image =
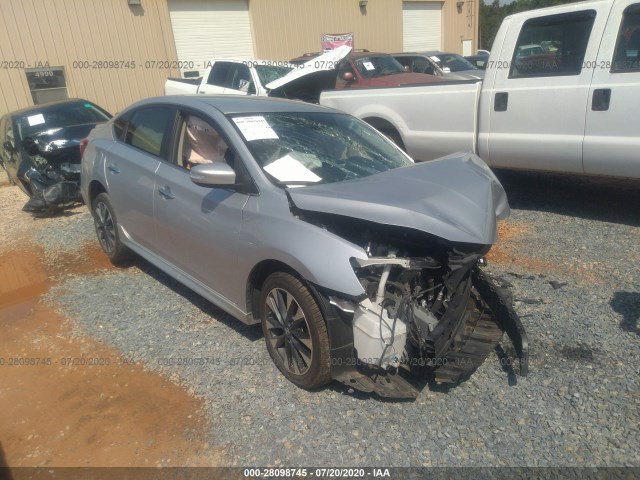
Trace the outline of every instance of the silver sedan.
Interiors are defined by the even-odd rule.
[[[134,252],[246,324],[261,323],[268,351],[277,367],[293,383],[304,388],[319,387],[334,379],[357,389],[389,397],[414,397],[418,391],[398,373],[411,371],[433,376],[437,382],[455,382],[471,373],[493,349],[506,329],[516,348],[522,374],[526,373],[527,338],[507,298],[481,269],[483,257],[497,237],[496,220],[509,214],[505,192],[488,167],[475,154],[459,154],[419,165],[373,128],[349,115],[323,107],[284,100],[228,96],[180,96],[149,99],[134,104],[112,120],[95,128],[81,146],[83,153],[81,191],[94,217],[99,244],[114,263],[125,261]]]

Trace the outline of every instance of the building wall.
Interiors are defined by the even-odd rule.
[[[142,6],[129,6],[126,0],[0,0],[0,114],[33,104],[24,69],[47,63],[52,67],[64,67],[68,97],[81,97],[92,101],[115,113],[138,99],[162,94],[166,77],[180,75],[177,68],[156,68],[151,62],[167,62],[173,67],[177,57],[169,15],[167,0],[142,0]],[[366,48],[373,51],[394,52],[402,50],[402,0],[369,0],[366,8],[360,8],[358,0],[249,0],[254,46],[257,58],[274,59],[289,59],[306,52],[320,51],[320,34],[354,32],[355,48]],[[465,0],[461,8],[456,7],[457,0],[443,0],[443,50],[461,53],[463,39],[472,39],[474,52],[477,48],[478,0]],[[135,68],[100,68],[96,61],[135,61]],[[25,66],[14,68],[6,62],[23,62]],[[76,61],[89,62],[88,68],[80,68]]]
[[[462,54],[462,40],[472,40],[472,54],[476,53],[478,46],[478,25],[479,3],[482,0],[464,0],[464,4],[459,8],[457,6],[457,0],[449,0],[444,2],[443,9],[443,50],[450,52]]]
[[[324,33],[354,33],[355,49],[364,48],[369,50],[392,53],[402,51],[403,42],[402,21],[402,0],[368,0],[367,8],[359,8],[359,0],[249,0],[249,7],[252,21],[254,45],[257,58],[270,59],[290,59],[306,52],[320,51],[320,35]],[[477,50],[477,19],[479,0],[465,0],[461,8],[457,8],[457,0],[443,0],[442,49],[462,54],[462,40],[472,40],[473,51]]]
[[[316,52],[320,50],[320,36],[324,33],[354,33],[355,48],[375,51],[390,52],[402,50],[402,17],[401,0],[369,0],[366,9],[360,9],[358,0],[250,0],[249,5],[253,28],[255,51],[258,58],[275,59],[288,59],[296,57],[305,52]]]
[[[136,100],[163,93],[164,82],[169,75],[179,75],[179,69],[151,68],[151,60],[177,60],[166,0],[142,0],[142,6],[129,6],[126,0],[0,0],[0,61],[24,61],[27,68],[36,66],[36,62],[48,62],[51,67],[64,67],[67,87],[69,97],[83,97],[114,113]],[[20,68],[0,68],[0,114],[33,104],[24,69]],[[135,68],[94,68],[94,61],[135,61]],[[73,61],[89,61],[89,68],[81,68]]]

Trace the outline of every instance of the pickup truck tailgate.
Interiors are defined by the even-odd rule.
[[[432,160],[459,151],[469,151],[476,152],[477,110],[482,81],[470,80],[471,81],[450,82],[381,88],[324,91],[321,95],[320,104],[341,110],[374,124],[380,129],[380,120],[397,130],[402,138],[408,154],[418,161]]]

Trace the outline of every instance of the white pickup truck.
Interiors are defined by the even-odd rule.
[[[335,69],[339,61],[349,54],[351,47],[342,46],[302,64],[296,65],[281,61],[236,59],[218,59],[209,61],[204,76],[194,79],[184,78],[169,78],[165,84],[165,95],[200,94],[214,95],[223,94],[269,96],[300,99],[317,102],[321,90],[335,87],[336,74]]]
[[[567,172],[609,176],[640,178],[640,0],[593,0],[520,13],[505,18],[494,41],[484,80],[376,89],[322,92],[319,103],[343,110],[367,121],[399,143],[415,160],[429,160],[458,151],[472,151],[479,154],[491,167]]]

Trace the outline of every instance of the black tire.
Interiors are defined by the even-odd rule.
[[[402,139],[399,133],[395,130],[391,129],[386,129],[388,130],[382,130],[382,133],[386,136],[401,149],[405,152],[406,152],[406,148]]]
[[[118,229],[118,223],[116,215],[108,194],[103,192],[94,199],[92,211],[96,232],[101,248],[115,266],[132,259],[133,254],[121,241]]]
[[[316,301],[309,290],[299,279],[288,273],[277,272],[270,275],[263,284],[260,305],[260,313],[265,341],[271,358],[285,377],[298,386],[307,389],[317,388],[330,382],[331,374],[330,350],[326,322]]]

